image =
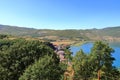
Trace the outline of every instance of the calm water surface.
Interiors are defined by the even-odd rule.
[[[110,43],[110,47],[111,47],[116,51],[112,54],[113,58],[114,56],[116,60],[114,61],[113,65],[117,67],[120,67],[120,42],[112,42],[114,43]],[[93,43],[86,43],[80,46],[72,46],[70,47],[71,51],[71,53],[72,51],[74,56],[81,48],[85,53],[87,53],[88,54],[93,46]]]

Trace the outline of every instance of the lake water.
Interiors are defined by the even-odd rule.
[[[112,55],[114,58],[115,56],[115,62],[114,60],[113,66],[119,67],[120,69],[120,42],[113,42],[115,43],[110,43],[110,47],[112,47],[115,51]],[[85,53],[89,54],[90,51],[93,46],[93,43],[86,43],[80,46],[72,46],[70,47],[71,51],[71,53],[72,51],[74,56],[81,48]]]

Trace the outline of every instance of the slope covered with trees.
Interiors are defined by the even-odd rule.
[[[36,31],[38,30],[31,28],[20,27],[14,26],[4,25],[0,25],[0,33],[3,34],[11,35],[18,36],[33,36],[31,37],[37,36]]]
[[[82,40],[107,40],[120,41],[120,26],[114,27],[110,27],[102,29],[94,29],[78,30],[73,29],[63,30],[55,30],[43,29],[39,29],[27,28],[14,26],[0,25],[0,33],[2,34],[6,34],[18,36],[25,36],[29,37],[27,36],[34,37],[41,37],[49,39],[49,37],[54,36],[55,36],[59,39],[70,39],[77,40],[75,39],[79,40],[77,39]]]

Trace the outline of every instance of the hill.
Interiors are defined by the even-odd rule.
[[[15,26],[4,25],[0,25],[0,34],[5,34],[17,36],[34,36],[34,34],[35,34],[37,30],[32,28],[19,27]]]
[[[116,41],[120,41],[120,26],[114,27],[110,27],[102,29],[94,29],[78,30],[71,29],[65,30],[58,30],[42,29],[36,29],[30,28],[20,27],[14,26],[4,25],[0,25],[0,34],[7,34],[17,36],[21,36],[34,37],[38,37],[43,39],[54,40],[58,39],[62,40],[66,39],[81,40],[103,40]]]
[[[112,36],[116,37],[120,37],[120,26],[116,27],[113,27],[105,28],[101,30],[99,31],[101,31],[101,35]]]

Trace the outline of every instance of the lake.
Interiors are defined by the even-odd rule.
[[[110,47],[112,47],[115,51],[112,55],[115,59],[114,64],[113,62],[113,66],[119,67],[120,69],[120,42],[111,42],[113,43],[109,43]],[[93,46],[93,43],[86,43],[80,46],[72,46],[70,47],[71,51],[71,53],[72,51],[74,56],[81,48],[85,53],[89,54],[90,51]]]

